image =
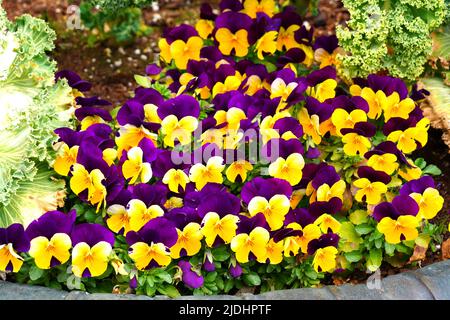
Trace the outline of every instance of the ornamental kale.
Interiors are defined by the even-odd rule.
[[[44,53],[53,49],[53,42],[57,36],[43,21],[24,14],[13,23],[8,21],[4,10],[0,8],[0,226],[7,226],[15,222],[26,224],[50,209],[56,209],[65,183],[52,179],[53,174],[49,166],[54,159],[55,153],[52,147],[57,138],[52,131],[61,126],[70,125],[72,104],[74,100],[71,89],[65,81],[54,82],[55,63]]]
[[[351,17],[347,27],[337,27],[337,34],[341,46],[351,54],[341,57],[342,63],[342,72],[346,78],[365,77],[372,73],[387,71],[390,75],[410,80],[415,80],[424,72],[424,65],[432,51],[432,40],[429,34],[441,25],[445,18],[447,9],[444,0],[432,0],[428,1],[416,0],[392,0],[388,1],[368,0],[343,0],[345,7],[349,10]]]

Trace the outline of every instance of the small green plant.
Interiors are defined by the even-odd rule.
[[[99,5],[95,5],[96,1],[89,1],[87,2],[83,2],[80,7],[80,13],[83,24],[90,31],[88,37],[88,45],[93,46],[96,42],[112,40],[119,44],[130,42],[137,37],[147,35],[151,32],[151,28],[144,23],[141,9],[134,7],[125,7],[120,10],[113,10],[109,7],[104,8]]]

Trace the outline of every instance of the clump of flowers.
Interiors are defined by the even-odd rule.
[[[384,261],[397,265],[407,263],[417,245],[427,247],[436,235],[436,228],[430,221],[442,208],[443,201],[430,175],[438,170],[410,158],[411,153],[427,144],[428,120],[424,118],[418,104],[423,92],[412,91],[399,79],[374,75],[358,80],[349,88],[336,75],[335,64],[338,51],[336,37],[313,38],[313,31],[291,7],[280,7],[273,1],[241,1],[223,0],[218,16],[205,4],[196,27],[183,25],[167,30],[159,43],[163,68],[150,64],[144,76],[136,76],[140,86],[124,105],[110,113],[97,100],[88,98],[75,113],[79,121],[77,129],[63,128],[56,130],[63,150],[56,161],[55,170],[69,182],[72,202],[69,213],[49,212],[30,225],[24,232],[31,245],[29,253],[37,267],[23,267],[16,278],[23,281],[45,282],[53,274],[67,287],[89,290],[102,287],[120,292],[132,289],[141,294],[206,294],[234,292],[244,286],[259,286],[261,291],[319,285],[334,276],[345,275],[355,269],[376,271]],[[13,257],[28,249],[6,236],[0,239],[8,251],[0,257],[0,265],[17,272],[19,268]],[[50,267],[48,274],[37,271]]]

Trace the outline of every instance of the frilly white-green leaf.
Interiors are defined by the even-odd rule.
[[[52,145],[58,140],[53,130],[60,127],[71,127],[75,102],[71,89],[65,80],[55,83],[56,63],[45,54],[54,48],[55,32],[42,20],[25,15],[16,19],[14,23],[8,20],[4,10],[0,7],[0,228],[17,222],[26,224],[50,209],[55,210],[60,202],[64,183],[53,178],[54,174],[50,167],[56,155]]]

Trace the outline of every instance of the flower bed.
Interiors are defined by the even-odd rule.
[[[431,248],[444,230],[429,222],[441,210],[444,200],[436,189],[431,175],[440,173],[437,168],[408,156],[427,143],[429,122],[422,114],[418,104],[426,94],[396,78],[374,75],[348,83],[339,78],[341,50],[334,36],[314,38],[313,31],[291,7],[280,7],[269,1],[248,1],[242,4],[238,1],[222,1],[220,14],[216,15],[207,4],[202,7],[201,19],[195,26],[183,25],[167,30],[159,43],[163,68],[150,64],[144,76],[135,76],[139,86],[132,99],[110,113],[107,102],[96,97],[85,97],[86,82],[70,71],[61,72],[56,78],[66,78],[77,99],[77,130],[62,128],[55,130],[60,140],[55,146],[58,154],[53,165],[56,174],[66,179],[70,191],[63,211],[50,211],[27,225],[15,224],[0,230],[0,270],[13,272],[15,281],[96,292],[135,290],[139,294],[168,295],[233,293],[245,286],[258,287],[261,292],[277,289],[317,286],[333,275],[346,275],[355,270],[376,271],[384,261],[394,266],[407,263],[417,250]]]

